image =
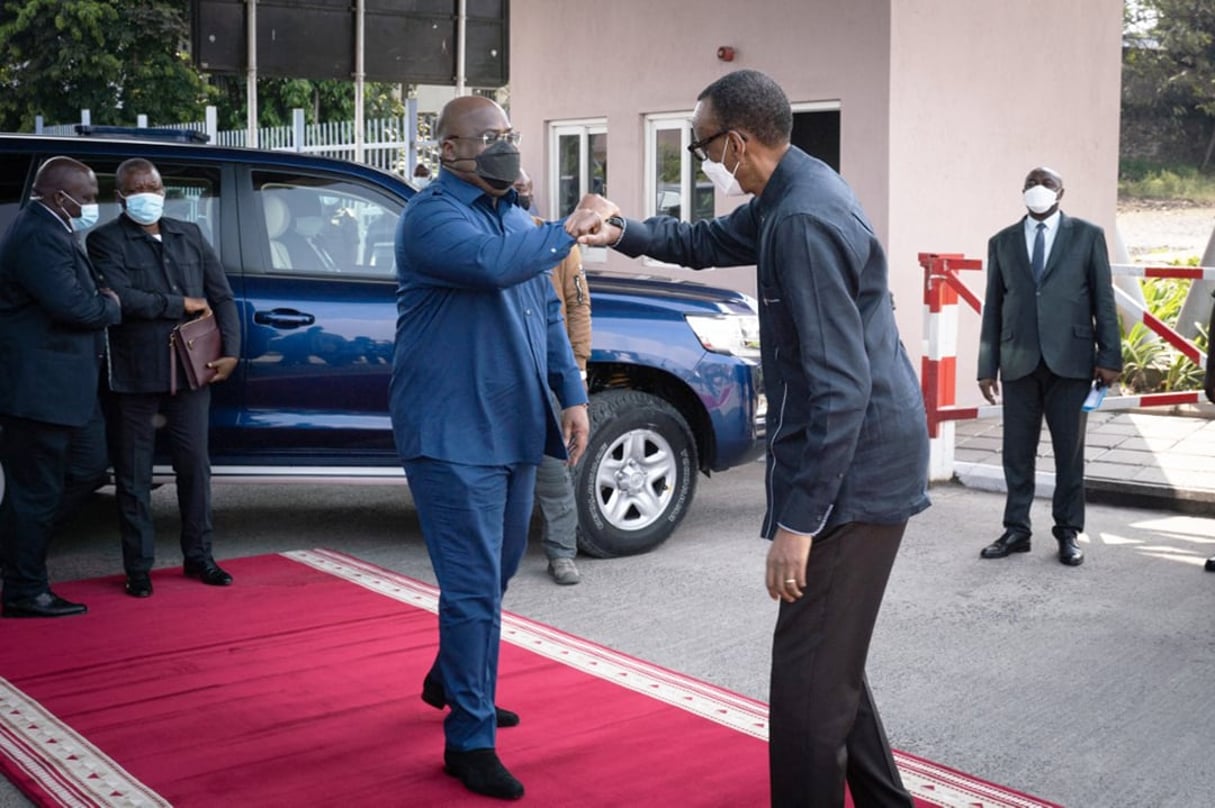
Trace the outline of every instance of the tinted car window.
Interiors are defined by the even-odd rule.
[[[402,208],[399,201],[375,189],[336,178],[296,176],[260,171],[252,174],[256,200],[255,211],[260,209],[270,273],[291,274],[340,274],[379,278],[391,277],[393,273],[393,239],[396,223]]]
[[[221,245],[217,236],[219,231],[220,179],[219,172],[213,168],[168,164],[156,164],[166,190],[164,216],[197,224],[205,237],[222,257]],[[115,194],[115,172],[118,164],[108,164],[94,159],[89,162],[97,177],[99,188],[98,200],[101,205],[101,220],[106,221],[120,214],[121,210]]]
[[[29,176],[31,162],[29,156],[19,155],[2,155],[0,159],[0,236],[6,231],[19,210],[25,185]]]

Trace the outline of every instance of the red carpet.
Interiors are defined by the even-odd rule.
[[[437,638],[434,588],[331,550],[225,561],[238,583],[230,589],[206,588],[170,569],[153,573],[156,595],[150,602],[126,597],[116,577],[57,585],[61,595],[90,604],[87,617],[0,621],[0,769],[39,805],[54,806],[452,806],[496,804],[470,794],[441,771],[442,719],[418,698],[420,682],[433,657]],[[523,714],[522,725],[499,732],[499,754],[528,790],[523,803],[535,806],[767,806],[765,706],[524,619],[505,615],[498,701]],[[1051,805],[901,753],[896,755],[906,782],[921,806],[1046,806]]]

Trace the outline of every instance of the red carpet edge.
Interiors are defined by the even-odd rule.
[[[27,794],[45,796],[47,804],[65,806],[168,806],[169,802],[125,771],[120,765],[8,681],[0,677],[0,749],[8,776]],[[649,697],[745,735],[767,741],[768,713],[765,705],[513,614],[503,613],[502,640],[540,656]],[[896,750],[895,757],[906,785],[919,802],[946,808],[1054,808],[1058,806]],[[437,612],[438,588],[339,552],[319,549],[282,553],[284,557],[399,602],[433,613]]]

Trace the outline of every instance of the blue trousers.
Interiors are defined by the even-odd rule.
[[[457,464],[417,457],[403,462],[431,562],[439,585],[439,650],[436,668],[452,710],[445,720],[446,747],[462,751],[496,747],[495,702],[503,595],[525,552],[535,484],[536,465],[477,466]]]

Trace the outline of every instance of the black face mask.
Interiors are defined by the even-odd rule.
[[[517,198],[517,205],[526,211],[531,209],[533,200],[531,196],[519,194]]]
[[[504,140],[497,140],[475,158],[477,175],[492,187],[499,190],[511,187],[518,178],[521,165],[521,156],[517,147]]]
[[[457,158],[453,160],[443,160],[443,165],[450,165],[454,163],[471,161],[476,163],[475,174],[492,187],[501,190],[511,187],[518,178],[521,164],[521,157],[517,147],[503,140],[495,142],[474,158]]]

